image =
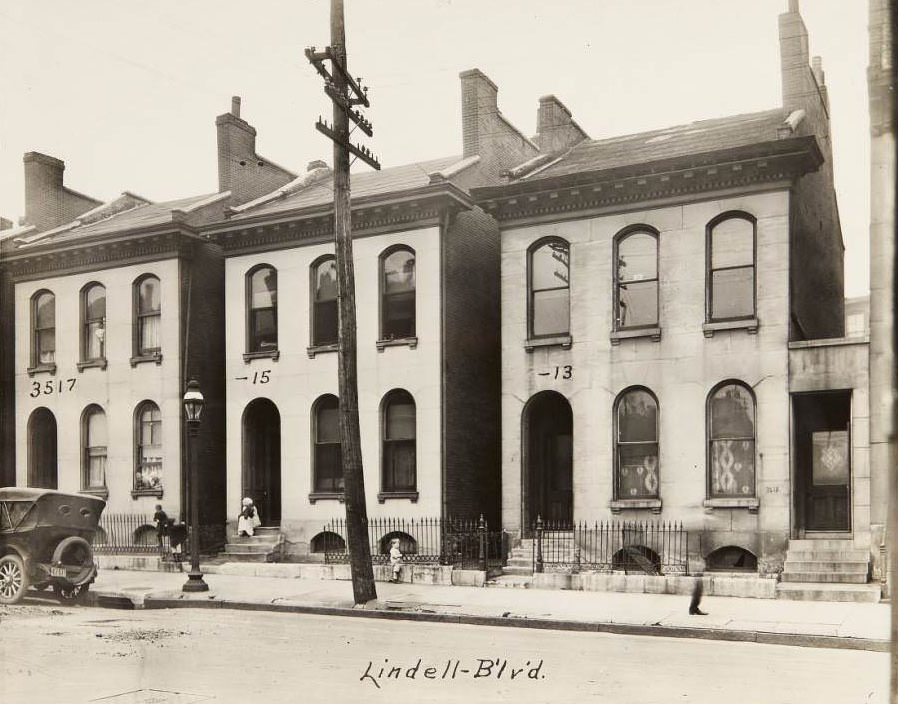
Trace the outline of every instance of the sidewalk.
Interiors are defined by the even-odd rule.
[[[707,597],[700,603],[707,616],[688,616],[689,597],[675,595],[488,588],[430,585],[377,583],[378,600],[363,609],[353,609],[351,582],[344,581],[205,574],[210,592],[187,594],[180,591],[187,573],[101,570],[91,590],[94,605],[133,608],[226,608],[378,618],[435,621],[511,627],[540,628],[741,641],[773,644],[889,651],[890,607],[886,604],[835,602],[806,602],[730,597]]]

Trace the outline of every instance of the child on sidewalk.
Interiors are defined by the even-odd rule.
[[[400,542],[399,538],[394,538],[391,540],[390,557],[390,563],[392,567],[392,576],[390,580],[391,583],[397,583],[401,582],[400,576],[402,559],[402,553],[400,549]]]

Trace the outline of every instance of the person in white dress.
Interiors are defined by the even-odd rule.
[[[255,528],[261,525],[258,509],[253,504],[253,502],[248,496],[242,500],[242,509],[238,517],[237,532],[237,536],[253,536]]]

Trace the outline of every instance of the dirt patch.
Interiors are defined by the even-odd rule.
[[[64,616],[69,615],[73,612],[66,610],[62,610],[53,608],[49,609],[45,606],[39,606],[24,604],[11,605],[13,606],[0,605],[0,619],[11,618],[9,619],[34,617],[59,616]]]
[[[189,635],[186,631],[179,631],[164,629],[132,629],[107,633],[97,633],[96,638],[103,638],[106,642],[127,643],[138,642],[153,643],[163,640]]]

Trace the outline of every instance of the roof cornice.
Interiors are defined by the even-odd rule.
[[[226,256],[236,256],[251,252],[288,248],[330,240],[333,235],[333,205],[331,202],[299,210],[215,224],[200,229],[204,237],[222,246]],[[438,224],[441,213],[448,209],[469,210],[475,206],[469,195],[452,183],[442,182],[390,194],[379,194],[375,197],[352,199],[352,232],[354,238],[429,226]]]
[[[560,214],[574,218],[578,212],[700,194],[706,192],[744,188],[754,189],[760,185],[791,180],[818,169],[825,159],[814,136],[774,140],[751,145],[602,170],[586,171],[495,186],[475,188],[471,192],[477,204],[499,221],[508,224]]]

